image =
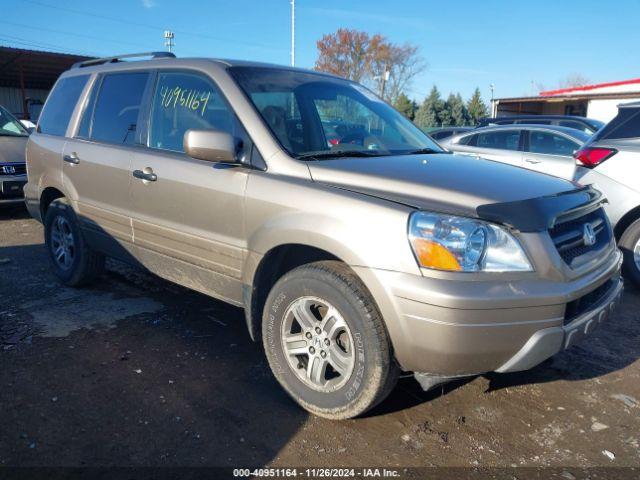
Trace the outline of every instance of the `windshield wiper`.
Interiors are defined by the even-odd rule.
[[[438,150],[431,148],[427,147],[415,150],[403,153],[403,154],[407,155],[426,154],[435,154],[446,153],[450,153],[450,152],[443,150]]]
[[[328,151],[312,152],[299,155],[295,158],[300,159],[326,159],[344,157],[365,157],[384,156],[377,151],[345,150],[340,150],[338,151]]]

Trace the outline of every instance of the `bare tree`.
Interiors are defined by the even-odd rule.
[[[587,85],[590,83],[590,80],[583,75],[579,73],[572,73],[563,79],[559,81],[559,88],[566,88],[579,87]]]

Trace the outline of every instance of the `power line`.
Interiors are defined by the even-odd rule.
[[[15,44],[43,49],[50,51],[59,53],[74,54],[84,56],[100,56],[95,53],[91,53],[84,51],[77,50],[73,51],[65,47],[57,45],[34,42],[29,39],[3,34],[1,35],[0,40],[13,44]]]
[[[10,25],[17,27],[31,29],[41,31],[49,32],[64,35],[90,39],[107,42],[140,47],[141,45],[137,43],[131,42],[121,41],[112,39],[108,39],[90,35],[59,30],[43,27],[23,24],[5,21],[0,21],[0,23]],[[148,48],[155,48],[148,45],[145,46]]]
[[[22,0],[25,2],[44,7],[86,16],[133,26],[161,31],[165,30],[167,26],[160,26],[136,22],[131,21],[105,15],[98,14],[72,8],[53,5],[35,0]],[[181,35],[187,35],[214,40],[255,47],[264,47],[273,48],[279,50],[283,50],[281,48],[268,45],[244,41],[236,38],[232,39],[228,39],[204,34],[172,29],[172,31]]]

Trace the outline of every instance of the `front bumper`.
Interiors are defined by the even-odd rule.
[[[570,281],[551,281],[534,277],[488,281],[460,281],[422,277],[402,273],[355,268],[373,295],[385,320],[397,360],[404,370],[444,377],[457,377],[496,371],[504,372],[528,369],[543,361],[559,351],[576,343],[597,325],[606,321],[621,295],[622,285],[620,274],[622,254],[613,248],[606,261],[588,274]],[[566,325],[565,316],[568,304],[600,288],[607,288],[600,300]]]
[[[521,349],[503,365],[495,370],[501,373],[522,371],[532,368],[562,350],[570,347],[580,342],[583,338],[591,333],[599,325],[607,321],[621,300],[623,289],[623,282],[621,277],[612,281],[611,287],[602,299],[581,315],[561,327],[555,327],[542,329],[533,334]]]
[[[0,175],[0,205],[5,204],[9,204],[24,203],[24,195],[23,188],[27,181],[27,176],[23,174],[24,175]]]

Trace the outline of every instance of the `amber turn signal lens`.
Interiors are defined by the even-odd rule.
[[[462,269],[454,255],[441,245],[435,242],[419,238],[415,238],[413,241],[413,245],[420,265],[424,267],[442,270],[461,271]]]

